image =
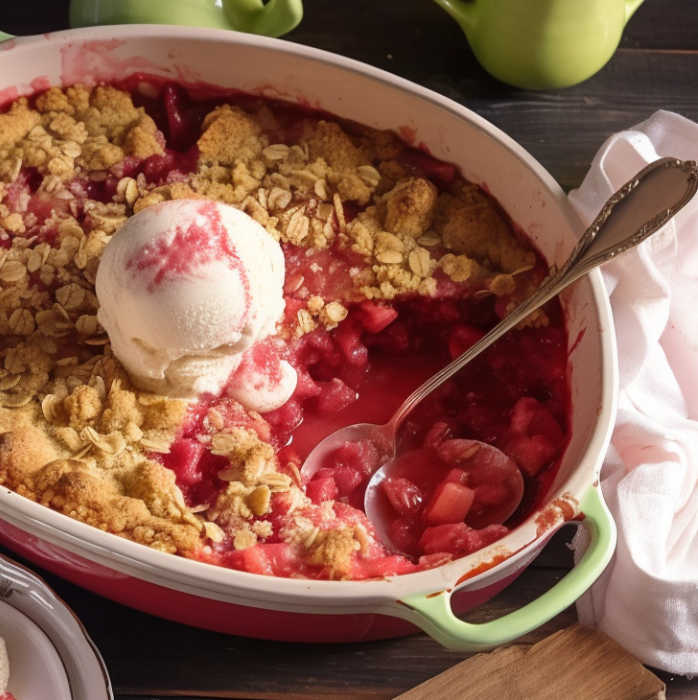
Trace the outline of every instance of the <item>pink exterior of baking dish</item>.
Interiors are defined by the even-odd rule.
[[[337,615],[315,615],[308,613],[297,613],[243,606],[191,595],[126,575],[83,558],[28,534],[0,520],[0,541],[19,555],[68,580],[95,593],[144,612],[189,625],[229,634],[281,641],[323,643],[372,640],[405,635],[418,631],[413,624],[392,616],[375,614]],[[476,590],[462,589],[453,600],[454,609],[461,614],[472,609],[494,596],[513,581],[521,572],[523,568],[484,588]]]
[[[461,612],[485,601],[511,582],[531,561],[560,524],[579,515],[581,498],[595,484],[610,434],[615,406],[615,349],[610,312],[598,271],[565,292],[562,301],[568,318],[573,434],[545,504],[504,539],[471,555],[429,571],[377,581],[313,581],[267,577],[225,569],[159,552],[98,530],[54,512],[0,487],[0,540],[17,553],[82,586],[132,607],[185,623],[235,634],[294,641],[340,641],[363,640],[409,633],[421,618],[401,600],[453,591],[453,607]],[[150,26],[93,28],[7,41],[0,45],[0,103],[51,85],[111,80],[141,71],[188,83],[201,82],[296,101],[379,128],[392,128],[426,146],[437,157],[458,164],[465,177],[486,187],[552,264],[562,262],[573,245],[579,225],[558,185],[530,155],[495,127],[458,104],[404,80],[352,60],[282,41],[216,30]]]

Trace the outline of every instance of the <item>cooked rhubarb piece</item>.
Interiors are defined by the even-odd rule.
[[[408,479],[400,477],[390,477],[381,482],[381,487],[386,497],[397,514],[401,516],[416,516],[420,511],[422,507],[424,496],[420,488]]]
[[[475,492],[462,484],[446,480],[439,485],[425,509],[424,516],[425,521],[431,525],[464,522],[475,498]]]
[[[564,434],[558,423],[550,411],[534,398],[523,397],[514,405],[510,422],[511,438],[507,441],[505,449],[527,475],[533,477],[558,456],[564,443]]]

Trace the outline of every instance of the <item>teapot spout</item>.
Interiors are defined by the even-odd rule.
[[[230,22],[231,29],[277,37],[290,31],[298,25],[302,18],[303,14],[302,0],[269,0],[266,4],[261,0],[223,0],[224,11]]]
[[[434,0],[438,5],[453,17],[466,32],[469,29],[475,24],[476,16],[476,0]]]

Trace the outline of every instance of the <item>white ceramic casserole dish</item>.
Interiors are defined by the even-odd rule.
[[[544,504],[508,536],[485,549],[432,570],[387,579],[356,582],[283,579],[229,570],[159,552],[85,525],[0,487],[0,537],[4,544],[41,565],[99,593],[155,614],[226,632],[269,638],[312,641],[350,641],[405,633],[417,625],[449,647],[475,650],[506,642],[545,622],[574,601],[599,575],[610,558],[615,542],[615,529],[598,490],[598,474],[610,436],[616,403],[616,359],[611,313],[598,270],[566,291],[562,300],[567,317],[571,398],[571,439]],[[51,85],[114,80],[140,71],[190,83],[200,82],[300,102],[380,129],[406,127],[436,157],[458,165],[467,179],[485,186],[552,265],[565,260],[581,228],[562,191],[549,174],[514,141],[480,117],[451,100],[385,72],[333,54],[279,40],[218,30],[132,25],[82,29],[4,41],[0,46],[0,96],[3,102]],[[460,611],[486,600],[512,580],[535,556],[562,522],[580,518],[591,534],[591,543],[582,561],[546,595],[514,613],[484,625],[470,625],[454,617],[450,599]]]

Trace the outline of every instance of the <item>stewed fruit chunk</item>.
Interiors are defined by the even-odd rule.
[[[508,529],[501,525],[492,525],[479,530],[474,529],[463,523],[456,524],[444,524],[426,528],[419,541],[420,548],[426,554],[432,554],[438,552],[444,552],[459,556],[471,553],[499,539],[508,533]]]
[[[349,387],[340,379],[336,377],[328,382],[319,382],[320,392],[316,400],[316,407],[318,412],[331,414],[337,413],[345,408],[355,401],[358,393]]]
[[[368,349],[361,341],[361,329],[359,324],[355,319],[350,317],[341,323],[334,333],[334,339],[344,358],[351,365],[361,367],[365,365],[368,361]]]
[[[402,516],[416,516],[421,509],[424,498],[424,494],[418,486],[408,479],[403,477],[388,477],[380,484],[383,491],[395,512]]]
[[[452,358],[456,358],[481,339],[484,335],[483,331],[475,327],[463,324],[455,327],[451,333],[448,342],[449,353]]]
[[[369,440],[354,442],[347,442],[329,453],[324,459],[322,466],[307,484],[306,491],[308,496],[314,503],[319,504],[325,501],[348,497],[352,495],[369,477],[380,465],[382,458],[379,449]]]
[[[391,543],[398,551],[414,555],[420,552],[418,544],[419,536],[419,526],[412,518],[398,518],[389,523],[389,535]]]
[[[232,553],[232,561],[233,567],[252,573],[274,576],[288,576],[299,571],[302,567],[302,563],[294,552],[292,547],[285,543],[271,543],[267,544],[257,544]]]
[[[469,534],[468,543],[470,548],[469,553],[476,551],[504,537],[508,532],[508,528],[502,525],[497,524],[493,524],[480,529],[472,529]]]
[[[545,436],[539,435],[527,436],[523,435],[514,438],[508,442],[506,447],[507,451],[516,462],[524,473],[531,477],[535,476],[548,464],[557,456],[559,450],[557,446],[551,443]]]
[[[522,481],[518,467],[507,455],[494,447],[478,441],[462,439],[452,439],[441,442],[436,449],[439,456],[446,464],[452,466],[449,477],[462,479],[456,470],[464,472],[467,478],[467,485],[474,495],[466,516],[468,524],[476,528],[502,523],[508,519],[516,508],[522,497]]]
[[[444,524],[426,528],[423,533],[419,541],[419,545],[422,551],[427,554],[439,552],[446,552],[454,554],[459,554],[465,551],[467,547],[467,538],[470,528],[464,523],[458,523],[456,524]]]
[[[206,450],[206,446],[196,440],[187,438],[181,438],[172,444],[169,454],[164,457],[165,464],[175,472],[179,484],[185,486],[197,483],[201,478],[201,474],[199,468],[199,464]]]
[[[512,432],[529,435],[540,434],[549,438],[551,442],[559,442],[563,436],[562,430],[553,415],[544,405],[534,398],[530,397],[522,397],[514,405],[510,422]]]
[[[445,481],[452,482],[466,486],[468,485],[469,479],[467,472],[462,469],[458,468],[453,468],[447,473]]]
[[[424,518],[427,523],[435,525],[440,524],[463,522],[472,506],[475,496],[475,492],[462,484],[447,480],[441,483],[437,488],[431,500],[425,509]]]
[[[376,334],[383,330],[397,318],[398,313],[393,307],[375,303],[370,301],[364,301],[358,305],[356,315],[359,320],[365,329],[371,333]]]
[[[328,458],[324,466],[331,467],[348,466],[365,475],[372,474],[379,466],[381,459],[381,455],[376,445],[371,440],[363,440],[356,442],[347,442],[335,450]]]
[[[405,452],[390,466],[390,474],[381,482],[380,491],[389,508],[385,514],[389,520],[387,533],[394,548],[412,555],[428,555],[433,554],[460,555],[469,553],[504,535],[508,530],[503,524],[518,507],[523,491],[523,481],[517,465],[505,454],[491,445],[474,440],[450,437],[451,432],[446,424],[437,424],[426,434],[425,446]]]
[[[349,466],[341,465],[333,470],[333,477],[337,487],[339,496],[350,496],[357,487],[364,481],[365,477],[361,472]]]
[[[428,430],[424,439],[424,446],[428,448],[435,448],[445,441],[453,437],[451,428],[447,422],[443,421],[440,421],[436,423]]]
[[[326,477],[313,479],[307,486],[306,491],[307,495],[316,505],[326,501],[334,500],[338,493],[337,485],[333,477],[330,476]]]
[[[517,401],[513,408],[510,423],[511,436],[507,442],[504,449],[528,476],[533,477],[558,456],[563,446],[564,436],[563,432],[552,413],[541,403],[534,398],[524,397]]]

